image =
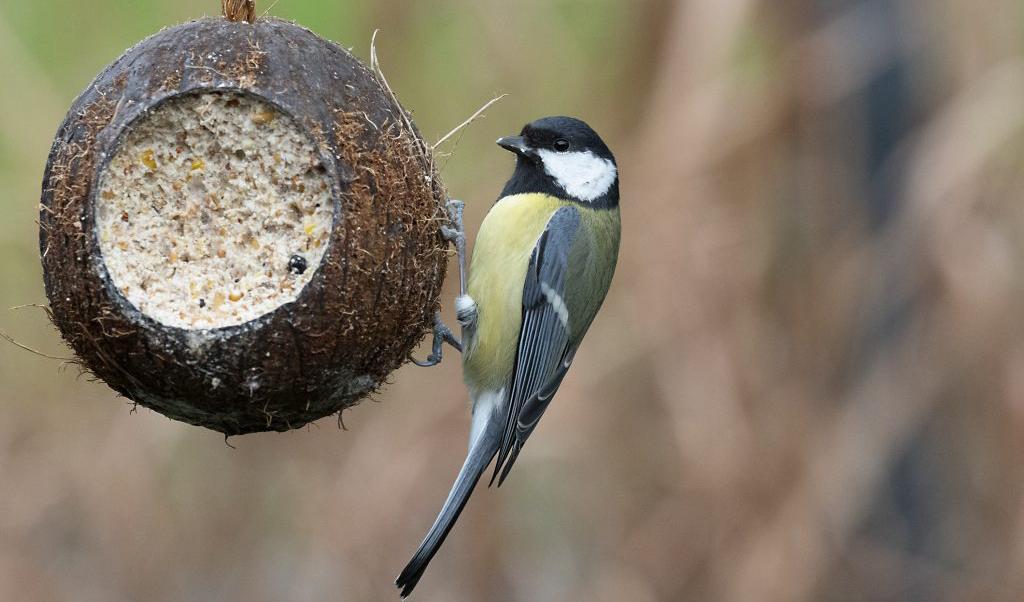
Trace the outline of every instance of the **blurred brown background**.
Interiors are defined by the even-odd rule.
[[[602,601],[1024,600],[1024,149],[1024,5],[1015,0],[453,0],[424,2],[279,0],[270,12],[302,23],[367,58],[373,29],[388,79],[427,136],[436,140],[497,92],[510,94],[447,146],[442,172],[453,195],[466,201],[471,236],[513,165],[492,140],[543,114],[574,114],[589,120],[617,153],[623,178],[624,248],[612,291],[556,401],[504,488],[478,491],[415,594],[418,600]],[[70,369],[0,342],[0,600],[394,600],[393,580],[433,520],[464,455],[469,411],[454,355],[439,369],[403,367],[381,395],[344,414],[345,432],[331,418],[293,433],[243,436],[233,440],[138,409]],[[43,301],[34,222],[42,169],[52,135],[75,95],[126,47],[159,28],[218,10],[217,0],[0,2],[0,329],[54,356],[67,353],[40,310],[7,307]],[[450,277],[444,299],[450,307],[456,279]]]

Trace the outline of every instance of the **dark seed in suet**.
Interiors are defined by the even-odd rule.
[[[307,262],[305,258],[300,255],[292,255],[288,263],[288,268],[291,273],[303,275],[307,268]]]

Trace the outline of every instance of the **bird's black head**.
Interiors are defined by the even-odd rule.
[[[502,195],[536,192],[544,193],[596,207],[612,207],[618,205],[618,172],[614,156],[598,134],[583,121],[569,117],[556,116],[538,119],[524,126],[520,135],[501,138],[497,142],[500,146],[517,154],[517,163],[515,171],[503,190]]]

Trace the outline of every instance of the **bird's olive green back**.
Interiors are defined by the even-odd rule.
[[[581,223],[570,254],[564,297],[569,310],[570,346],[578,346],[598,311],[609,289],[617,261],[620,239],[620,213],[618,207],[610,209],[590,209],[585,206],[576,205],[580,209]]]
[[[613,273],[619,245],[619,212],[617,208],[596,210],[545,194],[532,193],[506,196],[497,202],[484,219],[476,239],[468,282],[468,294],[477,302],[478,318],[476,330],[467,340],[464,355],[464,379],[474,397],[480,391],[502,389],[511,376],[521,327],[523,286],[531,254],[553,213],[563,206],[572,205],[580,211],[581,223],[573,246],[566,286],[567,302],[570,312],[571,343],[576,344],[585,332],[605,295]]]

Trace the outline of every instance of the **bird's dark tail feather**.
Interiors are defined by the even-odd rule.
[[[433,557],[442,544],[467,502],[475,486],[483,472],[495,455],[500,442],[500,434],[492,420],[472,446],[445,503],[430,530],[409,562],[396,580],[397,587],[401,589],[401,598],[406,598],[413,590]]]

